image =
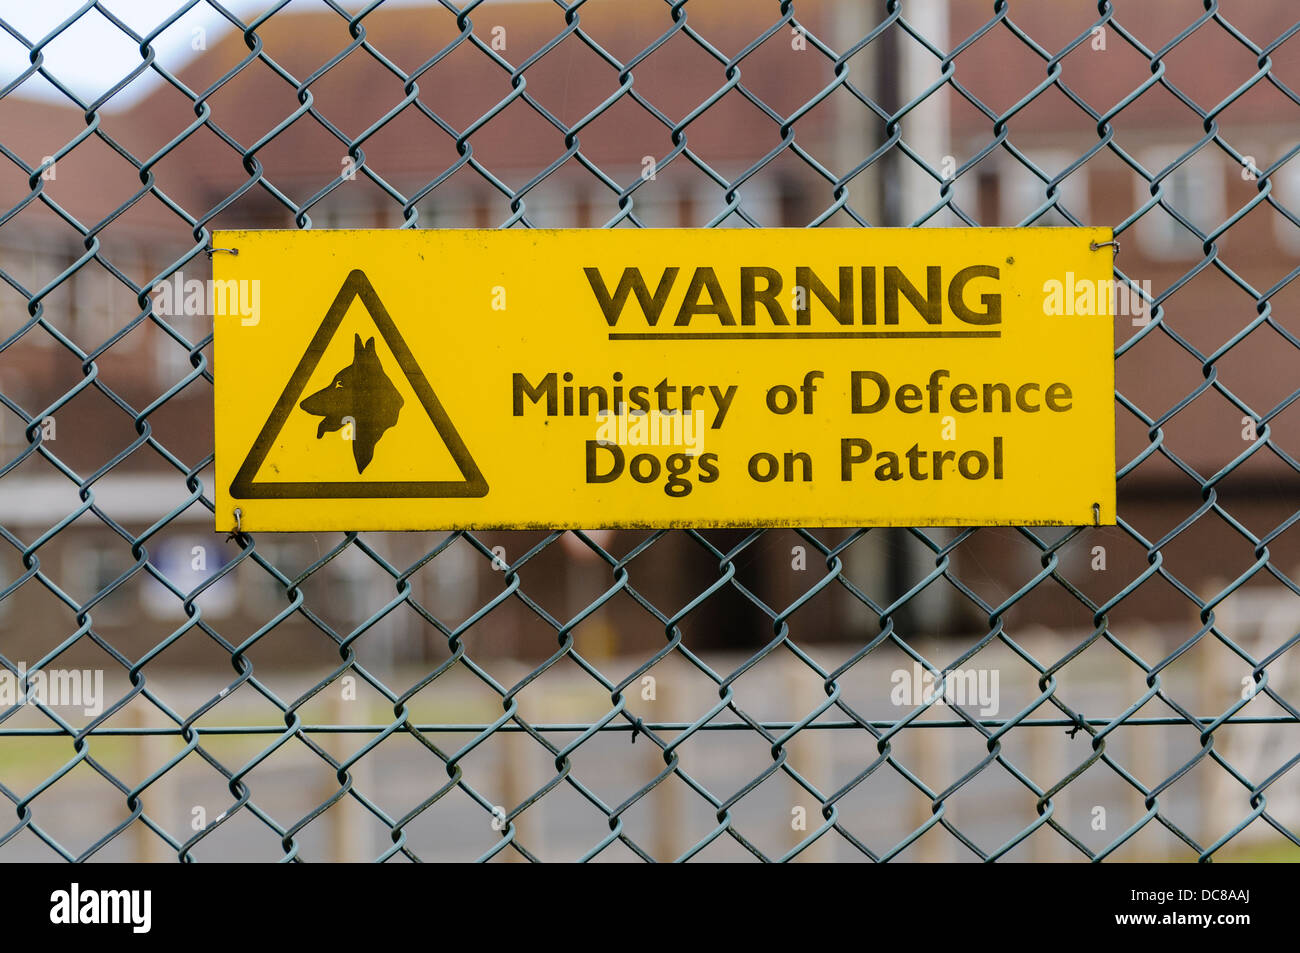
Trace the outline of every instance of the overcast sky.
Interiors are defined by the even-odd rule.
[[[138,45],[96,10],[90,10],[42,50],[46,68],[76,94],[89,103],[104,93],[141,63]],[[201,41],[210,46],[232,27],[206,1],[201,0],[153,41],[157,62],[175,72],[194,54],[194,43]],[[83,0],[0,0],[0,18],[33,44],[38,42],[84,5]],[[142,36],[152,32],[179,8],[186,6],[187,0],[102,0],[102,5]],[[0,30],[0,89],[30,67],[30,52],[6,30]],[[164,82],[150,69],[113,98],[108,108],[123,108]],[[66,98],[40,75],[31,76],[12,94],[30,98]],[[226,9],[247,21],[275,5],[273,0],[222,0]],[[322,0],[292,0],[287,9],[324,9]],[[348,0],[340,4],[348,10],[360,9],[364,4]],[[430,0],[395,0],[400,6]]]

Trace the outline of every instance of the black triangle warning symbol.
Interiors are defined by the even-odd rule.
[[[487,495],[487,482],[363,271],[356,269],[349,274],[231,484],[230,496],[240,499],[417,498],[473,498]],[[365,307],[462,475],[462,480],[434,481],[401,481],[255,482],[256,476],[313,373],[355,299]]]

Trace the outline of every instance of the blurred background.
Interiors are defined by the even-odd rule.
[[[1300,858],[1299,553],[1298,382],[1300,335],[1300,63],[1295,6],[1282,0],[1116,2],[1100,17],[1095,2],[744,2],[740,0],[331,4],[111,2],[0,6],[0,652],[10,665],[104,670],[107,718],[16,705],[0,714],[0,783],[16,810],[0,859],[335,858],[538,859],[741,858],[978,860]],[[1119,527],[422,534],[264,534],[238,541],[212,528],[212,375],[240,373],[211,364],[211,317],[155,315],[147,292],[162,279],[210,277],[206,234],[216,228],[1065,226],[1113,225],[1123,246],[1116,269],[1156,298],[1145,315],[1116,317]],[[982,729],[941,705],[903,726],[890,681],[917,661],[999,672],[1000,706]],[[295,734],[286,723],[379,728]],[[66,733],[95,721],[88,756]]]

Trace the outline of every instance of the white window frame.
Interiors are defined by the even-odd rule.
[[[739,207],[762,227],[774,227],[780,224],[780,194],[770,182],[751,179],[737,187]],[[694,226],[704,227],[725,209],[725,190],[711,181],[705,181],[696,186],[692,194]],[[747,228],[752,227],[737,214],[733,212],[717,227],[726,228]]]
[[[578,195],[572,186],[557,182],[549,184],[543,181],[523,198],[525,216],[538,228],[569,228],[576,227],[578,220]]]
[[[40,236],[35,236],[30,244],[21,246],[7,245],[0,249],[8,272],[34,292],[56,274],[61,273],[75,260],[64,246]],[[0,320],[0,337],[6,337],[31,320],[25,302],[13,288],[3,283],[4,308],[12,310],[12,324],[7,315]],[[43,349],[53,348],[56,343],[48,332],[39,328],[28,332],[21,340],[22,345]],[[60,329],[76,338],[77,328],[74,321],[73,327]],[[53,269],[48,275],[40,273],[43,262]],[[52,321],[47,308],[46,319],[57,327],[57,322]],[[21,261],[24,267],[14,267],[14,261]]]
[[[154,370],[159,384],[170,388],[194,371],[187,352],[165,330],[155,325],[153,329]],[[183,336],[195,343],[207,334],[207,326],[212,321],[208,314],[194,315],[176,314],[172,315],[158,315],[161,319]]]
[[[1274,199],[1296,217],[1300,219],[1300,153],[1290,159],[1270,176],[1274,191]],[[1290,253],[1300,253],[1300,228],[1279,213],[1274,215],[1279,244]]]
[[[232,582],[236,584],[239,592],[239,611],[258,616],[272,615],[281,611],[290,605],[290,601],[274,582],[274,577],[261,566],[250,560],[245,568],[233,574]],[[308,543],[300,541],[289,541],[258,537],[258,551],[270,563],[292,578],[292,567],[309,564],[314,561],[314,552]]]
[[[81,266],[72,276],[75,307],[74,324],[74,339],[83,350],[90,351],[102,344],[114,331],[112,299],[115,290],[128,294],[127,290],[104,266],[92,259]]]
[[[82,539],[74,535],[63,558],[64,572],[74,580],[73,590],[78,598],[90,599],[102,590],[101,582],[106,585],[122,573],[114,568],[110,546],[97,539]],[[125,603],[139,591],[133,593],[130,587],[139,585],[128,580],[112,595],[94,605],[90,610],[92,621],[98,625],[120,625],[131,619],[135,611]]]
[[[156,549],[169,558],[161,559],[152,551],[150,562],[178,588],[188,593],[216,575],[226,565],[220,561],[225,554],[210,536],[186,535],[167,539]],[[224,618],[230,615],[238,604],[236,580],[227,575],[206,588],[199,597],[204,614],[216,618]],[[150,583],[140,587],[145,611],[153,618],[172,619],[184,616],[181,601],[163,584],[150,576]],[[209,566],[206,570],[192,570],[193,549],[196,545],[206,548]]]
[[[1019,225],[1031,209],[1043,204],[1046,200],[1047,184],[1012,155],[1004,153],[1000,166],[998,186],[998,207],[999,221],[1007,225]],[[1058,186],[1060,203],[1081,221],[1088,222],[1090,194],[1088,180],[1088,167],[1086,163],[1064,179]],[[1027,159],[1050,177],[1058,175],[1078,159],[1079,152],[1052,148],[1020,149]],[[1033,225],[1038,226],[1054,226],[1071,224],[1058,210],[1050,210]]]
[[[1199,153],[1169,174],[1162,182],[1163,190],[1172,193],[1168,203],[1204,231],[1213,228],[1223,221],[1225,205],[1225,184],[1222,168],[1210,161],[1212,157]],[[1155,206],[1136,222],[1136,233],[1144,253],[1153,258],[1168,260],[1185,260],[1200,257],[1201,253],[1194,235],[1163,209]],[[1174,145],[1147,148],[1137,156],[1142,165],[1153,175],[1170,165],[1183,151]],[[1150,183],[1142,176],[1134,175],[1135,197],[1141,205],[1151,200]],[[1198,196],[1194,200],[1184,196]]]
[[[631,214],[647,228],[670,228],[679,226],[679,209],[684,194],[681,187],[667,181],[661,182],[656,178],[638,186],[631,196],[632,203]],[[609,204],[600,207],[604,210],[593,214],[593,221],[601,224],[614,217],[618,200],[615,193],[606,193]],[[615,179],[620,183],[629,182],[641,175],[640,169],[628,171]],[[629,216],[620,221],[618,227],[638,227]]]

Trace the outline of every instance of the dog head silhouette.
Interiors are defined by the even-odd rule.
[[[339,430],[350,420],[353,426],[352,439],[353,454],[358,473],[362,473],[373,458],[376,444],[386,431],[396,424],[404,400],[384,371],[375,348],[374,336],[363,344],[358,334],[354,336],[354,355],[352,363],[335,374],[329,385],[303,399],[299,405],[303,411],[322,417],[317,430],[318,440],[326,433]]]

